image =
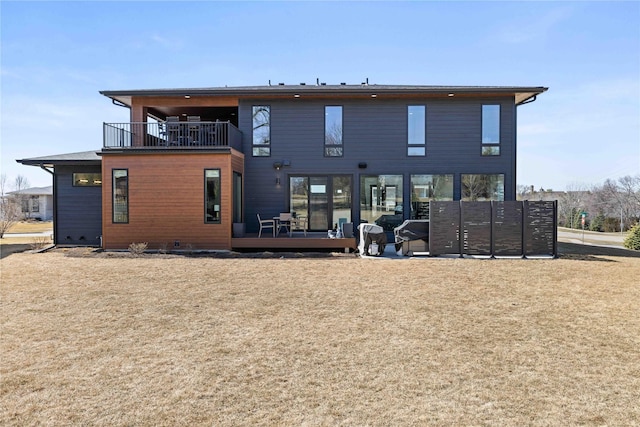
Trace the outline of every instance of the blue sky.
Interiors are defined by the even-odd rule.
[[[51,177],[42,170],[17,164],[14,159],[97,149],[102,145],[102,122],[129,122],[128,110],[113,105],[99,90],[259,85],[271,82],[315,83],[317,77],[328,84],[369,82],[375,84],[474,85],[517,85],[546,86],[551,88],[533,103],[518,108],[518,184],[562,190],[602,183],[605,179],[640,174],[640,2],[174,2],[59,2],[1,1],[1,171],[11,179],[21,173],[35,186],[51,185]]]

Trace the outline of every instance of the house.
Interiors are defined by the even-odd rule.
[[[53,186],[48,186],[46,187],[34,187],[7,193],[11,197],[19,198],[22,213],[25,219],[34,219],[44,221],[49,221],[53,219]]]
[[[98,150],[65,154],[18,160],[18,162],[25,165],[38,166],[52,174],[53,178],[53,200],[52,207],[54,244],[82,245],[93,245],[97,246],[101,244],[100,237],[102,233],[102,179],[101,158]]]
[[[226,249],[243,247],[242,239],[233,238],[233,224],[243,224],[247,234],[258,233],[258,217],[273,218],[281,212],[293,212],[305,218],[307,231],[326,231],[339,223],[375,222],[389,231],[406,219],[425,217],[429,200],[516,200],[516,137],[517,107],[531,102],[548,88],[530,87],[354,85],[311,84],[187,89],[124,90],[101,91],[118,108],[130,109],[130,123],[105,123],[102,150],[19,160],[23,164],[39,166],[53,172],[56,197],[56,243],[102,244],[106,249],[125,248],[132,242],[148,242],[150,248],[163,246]]]

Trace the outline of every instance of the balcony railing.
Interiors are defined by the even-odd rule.
[[[183,149],[196,149],[222,147],[230,147],[241,151],[242,140],[241,131],[228,121],[226,122],[151,122],[117,123],[103,123],[103,147],[107,149],[113,148],[122,149],[143,149],[147,148],[166,149],[176,148]]]

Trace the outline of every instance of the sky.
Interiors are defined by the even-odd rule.
[[[33,187],[52,185],[51,175],[36,167],[19,165],[15,159],[101,149],[103,122],[130,122],[128,110],[114,105],[98,91],[110,90],[262,85],[279,82],[315,84],[317,78],[328,84],[358,84],[369,78],[369,84],[541,86],[550,87],[535,102],[518,107],[517,162],[517,184],[556,190],[584,189],[611,179],[640,174],[640,1],[558,2],[549,1],[519,2],[476,1],[332,2],[95,1],[46,2],[0,1],[0,137],[1,171],[11,183],[17,174],[26,177]]]

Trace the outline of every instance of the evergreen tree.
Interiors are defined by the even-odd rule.
[[[632,227],[629,232],[623,243],[626,248],[634,250],[640,250],[640,223],[638,223]]]

